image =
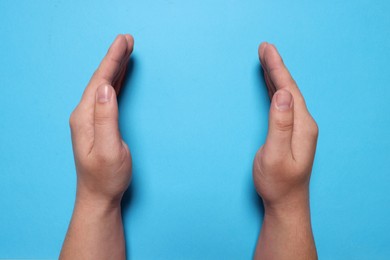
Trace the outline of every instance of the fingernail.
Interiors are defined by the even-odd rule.
[[[276,108],[280,111],[285,111],[291,108],[292,106],[292,96],[290,92],[285,90],[279,90],[276,94]]]
[[[101,103],[105,103],[109,101],[111,97],[112,93],[112,91],[110,87],[106,85],[104,86],[100,86],[97,90],[97,102]]]

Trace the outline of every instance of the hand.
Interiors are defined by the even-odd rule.
[[[73,112],[70,118],[71,133],[77,173],[77,191],[76,200],[71,222],[60,255],[60,259],[126,259],[125,243],[121,213],[120,201],[131,180],[131,158],[129,149],[122,139],[118,128],[118,106],[116,97],[120,90],[125,77],[128,61],[133,49],[134,41],[131,35],[118,35],[98,68],[95,72],[86,88],[79,104]]]
[[[120,91],[125,77],[128,62],[133,49],[134,41],[131,35],[118,35],[105,56],[100,65],[93,75],[83,94],[81,101],[71,115],[70,120],[72,139],[77,175],[77,200],[81,200],[87,203],[91,203],[98,202],[97,205],[109,205],[113,203],[118,206],[121,199],[131,180],[131,157],[129,149],[121,137],[118,125],[118,114],[117,95]]]
[[[259,56],[262,65],[270,99],[272,99],[269,116],[269,127],[266,142],[258,151],[254,160],[253,175],[256,190],[263,199],[265,214],[254,258],[259,259],[317,259],[317,255],[311,226],[309,200],[309,183],[316,146],[318,131],[317,125],[307,110],[304,99],[294,81],[289,73],[275,47],[270,44],[264,43],[259,46]]]
[[[259,48],[259,56],[264,71],[264,75],[270,99],[272,99],[269,116],[269,129],[265,144],[261,147],[257,153],[254,161],[253,176],[256,189],[263,200],[266,214],[276,214],[279,212],[292,211],[303,206],[308,206],[308,201],[309,183],[316,147],[318,132],[318,128],[316,123],[308,111],[304,99],[297,86],[284,64],[278,52],[274,46],[267,43],[262,43]]]

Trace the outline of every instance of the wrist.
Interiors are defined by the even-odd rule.
[[[99,213],[105,213],[118,211],[118,209],[120,213],[121,205],[121,197],[123,196],[115,197],[111,196],[107,196],[103,194],[91,192],[88,190],[78,186],[77,189],[76,195],[75,208],[79,208],[86,209],[89,211]]]
[[[264,201],[264,217],[271,218],[281,220],[290,220],[306,218],[310,218],[310,211],[309,194],[309,190],[301,190],[293,194],[289,194],[284,198],[277,201]]]
[[[120,201],[112,201],[104,199],[87,197],[76,195],[75,207],[80,208],[87,209],[91,211],[98,212],[107,212],[119,210],[121,209],[121,206]]]
[[[76,199],[72,218],[82,218],[85,223],[93,223],[98,226],[102,223],[109,223],[121,221],[121,207],[119,203],[117,204],[108,203],[105,201],[93,200],[76,197]]]

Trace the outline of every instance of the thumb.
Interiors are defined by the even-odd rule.
[[[97,88],[96,95],[94,118],[94,149],[99,153],[108,155],[118,151],[118,147],[121,147],[122,143],[122,139],[119,131],[118,120],[118,108],[116,95],[115,91],[113,87],[109,85],[102,85]]]
[[[293,97],[289,91],[284,89],[279,89],[273,96],[269,116],[269,126],[268,133],[264,149],[274,158],[280,158],[287,154],[291,152],[291,145],[293,129],[294,121]]]

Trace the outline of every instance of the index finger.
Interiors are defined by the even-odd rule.
[[[90,81],[96,82],[98,84],[104,83],[111,84],[120,71],[122,67],[127,60],[133,49],[134,42],[133,38],[129,35],[118,35],[110,47],[95,73]]]
[[[294,98],[294,110],[308,112],[305,101],[295,81],[288,70],[283,61],[275,46],[271,44],[267,43],[262,43],[259,48],[259,54],[260,60],[264,70],[275,89],[275,92],[280,89],[286,89],[290,91]]]
[[[95,104],[94,103],[96,90],[100,85],[105,84],[112,85],[114,81],[119,75],[123,67],[127,65],[129,57],[133,50],[134,42],[132,35],[118,35],[108,50],[106,55],[101,62],[99,66],[93,75],[90,81],[83,94],[82,101],[91,105]]]

